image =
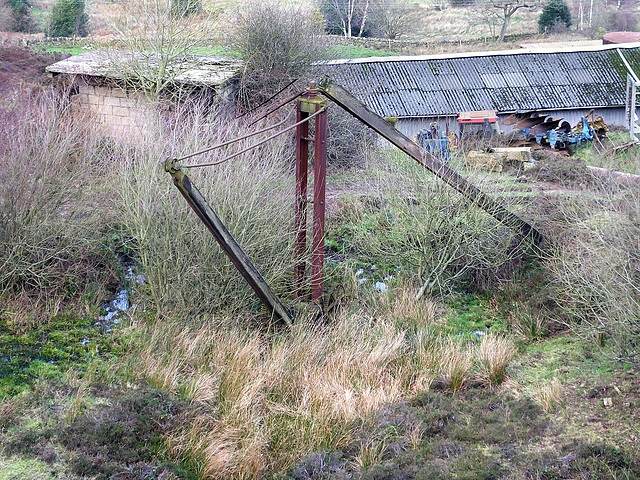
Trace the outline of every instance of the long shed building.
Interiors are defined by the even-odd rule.
[[[436,120],[443,127],[456,131],[458,114],[465,111],[496,110],[500,119],[517,111],[536,110],[555,117],[563,117],[573,125],[579,121],[581,116],[593,109],[611,125],[626,125],[625,107],[627,96],[627,74],[638,80],[636,72],[640,73],[640,44],[627,44],[567,48],[557,51],[526,49],[506,51],[452,54],[412,57],[391,57],[333,61],[326,64],[325,71],[335,81],[350,91],[374,112],[384,117],[394,117],[398,119],[396,127],[410,138]]]

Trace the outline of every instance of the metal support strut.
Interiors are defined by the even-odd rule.
[[[169,159],[165,161],[164,168],[172,177],[175,185],[198,216],[212,234],[223,250],[263,303],[269,307],[272,312],[290,326],[293,324],[290,314],[280,300],[272,291],[249,258],[238,244],[214,211],[206,201],[199,190],[192,183],[188,176],[176,164],[176,159]]]
[[[537,245],[542,244],[543,236],[539,231],[516,215],[509,211],[499,200],[495,200],[465,179],[458,173],[419,146],[397,130],[381,117],[372,112],[349,92],[328,77],[324,77],[317,88],[323,95],[368,126],[415,160],[426,169],[433,173],[479,207],[499,221],[530,239]]]
[[[323,288],[324,240],[326,175],[327,136],[327,100],[319,95],[314,82],[310,87],[297,101],[297,122],[308,119],[311,113],[315,116],[314,161],[313,235],[312,245],[311,286],[311,300],[317,302],[322,298]],[[296,239],[294,253],[296,263],[294,271],[294,286],[297,296],[303,296],[302,287],[306,269],[303,257],[306,249],[307,235],[307,203],[309,143],[309,123],[305,122],[298,125],[296,132],[296,192],[295,217]]]

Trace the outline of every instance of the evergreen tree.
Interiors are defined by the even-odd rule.
[[[16,32],[31,33],[36,32],[37,26],[31,15],[31,5],[28,0],[6,0],[6,4],[10,9],[12,16],[11,29]]]
[[[85,4],[84,0],[57,0],[52,9],[48,31],[48,36],[54,37],[87,36],[88,17],[85,11]]]
[[[538,21],[539,31],[543,33],[546,33],[559,27],[563,29],[570,27],[572,23],[570,10],[566,0],[549,0],[544,6]]]

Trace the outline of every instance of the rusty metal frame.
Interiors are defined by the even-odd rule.
[[[499,221],[533,240],[534,244],[539,245],[543,239],[542,235],[532,226],[510,211],[499,201],[493,199],[466,180],[462,176],[398,131],[381,117],[371,112],[358,100],[326,76],[317,88],[314,82],[297,100],[297,123],[280,133],[296,127],[296,185],[295,198],[294,289],[298,297],[305,297],[304,286],[306,267],[304,259],[307,243],[308,176],[309,144],[313,141],[314,151],[313,232],[311,254],[311,301],[320,303],[323,293],[323,272],[325,239],[326,167],[328,121],[327,116],[327,99],[332,101],[393,144]],[[241,274],[257,295],[272,312],[290,326],[293,322],[290,313],[271,289],[219,218],[177,163],[177,159],[168,159],[163,167],[172,177],[175,185],[201,220],[210,231]],[[309,121],[315,116],[315,139],[309,139]],[[207,166],[211,164],[202,164],[194,166]]]
[[[311,261],[311,300],[318,303],[321,299],[323,292],[323,277],[325,234],[325,211],[327,132],[328,127],[327,118],[327,100],[319,95],[315,85],[311,84],[310,88],[297,99],[297,122],[315,116],[314,159],[313,231]],[[306,266],[303,258],[307,241],[307,205],[309,142],[309,124],[306,122],[298,126],[296,133],[296,206],[295,217],[296,239],[294,254],[296,263],[294,268],[294,289],[298,297],[304,297],[303,284],[306,271]]]

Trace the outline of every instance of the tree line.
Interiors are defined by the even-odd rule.
[[[638,25],[636,0],[571,0],[571,4],[564,0],[443,0],[442,4],[434,3],[431,8],[442,9],[449,7],[475,9],[488,25],[499,42],[503,42],[512,20],[518,11],[525,10],[540,10],[538,25],[540,33],[552,33],[568,29],[572,25],[588,34],[595,34],[599,31],[624,30],[636,30]],[[423,5],[407,0],[319,0],[318,4],[310,7],[316,11],[326,33],[348,37],[373,37],[393,40],[414,35],[416,27],[424,16]],[[89,18],[85,10],[85,0],[55,0],[49,13],[46,25],[40,25],[34,20],[32,0],[0,0],[0,30],[33,33],[44,30],[46,35],[52,37],[86,36],[89,32]],[[201,0],[167,0],[175,18],[197,14],[202,10]]]

